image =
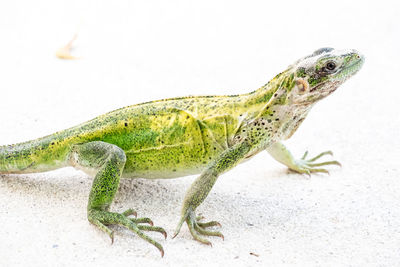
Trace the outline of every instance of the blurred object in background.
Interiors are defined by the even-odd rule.
[[[73,42],[77,39],[77,34],[75,34],[71,40],[65,46],[58,49],[56,53],[56,57],[57,57],[61,59],[69,59],[67,60],[75,59],[79,59],[79,57],[72,56],[71,54],[72,46]]]

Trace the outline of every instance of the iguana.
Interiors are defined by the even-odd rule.
[[[263,150],[267,150],[276,160],[298,173],[328,172],[319,166],[334,164],[339,165],[337,161],[315,163],[316,159],[331,152],[324,152],[313,158],[307,159],[307,153],[300,159],[295,159],[281,141],[290,138],[300,125],[316,102],[332,93],[346,80],[355,74],[362,67],[364,60],[363,56],[354,50],[336,50],[332,48],[321,48],[310,55],[300,59],[260,88],[248,94],[220,96],[193,96],[167,99],[133,105],[116,110],[74,127],[31,141],[0,147],[0,173],[5,174],[32,173],[48,171],[68,166],[72,166],[94,176],[87,207],[87,217],[90,222],[109,235],[113,241],[114,236],[108,225],[122,225],[158,248],[163,256],[164,252],[162,246],[144,233],[144,231],[160,232],[166,237],[164,228],[154,226],[149,218],[137,218],[133,208],[121,213],[109,211],[121,178],[171,178],[200,174],[187,191],[175,237],[185,221],[194,239],[205,244],[212,244],[203,236],[223,236],[220,232],[207,230],[208,227],[220,225],[217,221],[203,222],[196,216],[196,209],[205,199],[220,175]]]

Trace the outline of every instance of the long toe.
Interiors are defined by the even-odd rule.
[[[313,173],[323,173],[330,174],[328,170],[321,168],[317,168],[313,169],[311,169],[309,170]]]
[[[149,218],[145,217],[141,218],[130,218],[130,220],[137,224],[140,223],[147,223],[152,226],[154,225],[153,221]]]
[[[221,224],[219,222],[215,221],[212,221],[208,222],[198,222],[197,225],[203,228],[211,227],[216,226],[221,227]]]
[[[209,236],[216,236],[221,237],[224,241],[224,237],[223,234],[217,231],[212,231],[206,230],[196,224],[195,223],[194,227],[197,232],[202,235]]]
[[[153,231],[158,232],[164,235],[165,239],[167,238],[167,234],[165,230],[163,228],[155,226],[142,225],[138,225],[138,228],[143,231]]]
[[[327,151],[323,152],[313,158],[312,158],[306,161],[313,162],[322,157],[326,155],[328,155],[333,156],[333,152],[331,151]]]

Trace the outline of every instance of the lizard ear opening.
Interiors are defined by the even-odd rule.
[[[297,79],[296,81],[296,85],[297,91],[301,94],[308,92],[309,88],[308,82],[303,79]]]

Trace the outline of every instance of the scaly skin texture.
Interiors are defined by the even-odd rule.
[[[297,129],[315,103],[337,89],[339,85],[357,72],[362,66],[364,59],[359,53],[353,50],[335,50],[331,48],[322,48],[310,55],[299,60],[259,89],[244,95],[187,97],[167,99],[130,106],[103,115],[77,126],[39,139],[18,144],[0,147],[0,173],[27,173],[47,171],[67,166],[73,166],[82,170],[95,177],[88,201],[88,220],[105,232],[113,239],[113,233],[106,225],[117,224],[124,226],[155,246],[164,254],[162,246],[142,232],[151,231],[161,232],[166,238],[166,233],[162,228],[154,226],[150,218],[133,218],[128,216],[137,214],[132,208],[122,213],[111,212],[109,209],[119,185],[120,178],[172,178],[201,173],[188,190],[182,208],[182,215],[175,234],[176,236],[185,221],[193,237],[204,244],[211,244],[204,236],[224,236],[219,232],[206,230],[207,227],[220,225],[215,221],[204,223],[195,214],[196,208],[204,201],[217,179],[219,175],[265,149],[277,160],[298,173],[328,172],[319,166],[333,164],[340,165],[337,161],[314,163],[318,158],[332,152],[324,152],[317,156],[307,160],[305,154],[302,159],[296,160],[289,151],[280,141],[290,138]]]

